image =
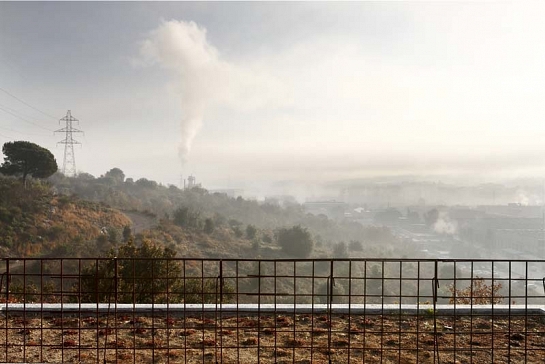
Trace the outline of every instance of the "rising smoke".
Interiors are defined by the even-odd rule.
[[[456,220],[452,220],[447,212],[442,211],[439,214],[438,220],[435,222],[434,227],[435,232],[440,233],[438,234],[455,235],[458,231],[458,225]]]
[[[181,139],[179,147],[179,154],[182,164],[186,164],[191,149],[192,143],[202,124],[207,106],[216,98],[229,67],[226,63],[220,60],[217,49],[208,43],[205,29],[192,22],[171,20],[162,22],[159,27],[149,33],[148,37],[142,44],[140,52],[146,63],[159,65],[164,68],[174,72],[180,78],[181,86],[181,105],[182,109],[181,130]]]

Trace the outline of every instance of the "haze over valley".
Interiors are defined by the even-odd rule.
[[[58,165],[58,174],[30,173],[28,186],[25,172],[3,166],[0,218],[5,226],[0,244],[7,255],[103,254],[129,240],[159,242],[185,256],[241,256],[286,258],[294,255],[279,242],[283,232],[308,233],[311,249],[294,253],[301,257],[364,257],[505,258],[514,259],[545,258],[545,151],[544,64],[545,6],[540,2],[463,3],[381,2],[271,2],[158,2],[98,3],[0,2],[0,142],[28,141],[51,151]],[[5,162],[17,158],[4,151]],[[28,201],[20,188],[30,188]]]

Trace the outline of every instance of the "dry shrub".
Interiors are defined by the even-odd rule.
[[[450,304],[465,304],[474,305],[495,304],[503,302],[503,296],[498,293],[502,287],[501,283],[499,283],[488,285],[483,278],[477,276],[477,277],[472,280],[470,286],[459,290],[454,288],[454,285],[450,285],[448,288],[452,295],[449,301]]]
[[[363,320],[362,321],[361,323],[363,326],[370,327],[374,326],[374,322],[367,318]]]
[[[132,353],[122,352],[121,352],[117,354],[117,358],[120,360],[125,361],[133,358],[133,357]]]
[[[179,350],[169,350],[166,355],[167,357],[172,358],[177,358],[181,356],[181,351]]]
[[[113,329],[107,328],[108,329],[103,329],[99,330],[97,334],[99,335],[97,336],[103,336],[108,335],[113,333]]]
[[[328,349],[327,348],[323,350],[321,350],[321,353],[324,355],[334,355],[336,352],[336,350],[332,348]]]
[[[351,334],[358,334],[362,332],[359,328],[353,325],[351,327],[350,325],[349,332]]]
[[[188,336],[192,335],[196,333],[196,330],[192,329],[186,329],[188,330],[184,330],[180,332],[180,336]]]
[[[248,338],[241,343],[244,345],[251,345],[249,346],[257,345],[258,343],[258,339],[254,337],[250,338]]]
[[[163,342],[161,339],[155,338],[157,339],[151,339],[144,342],[144,346],[152,348],[162,348],[163,346]]]
[[[324,334],[328,332],[329,331],[324,328],[323,328],[318,327],[314,328],[312,332],[314,336],[315,335],[319,335]]]
[[[147,333],[147,329],[143,328],[139,328],[141,327],[135,329],[134,328],[131,332],[135,334],[142,335],[146,334]]]
[[[89,353],[81,352],[83,353],[79,353],[73,358],[76,360],[80,362],[85,361],[90,358],[90,354]]]
[[[204,346],[214,346],[216,345],[216,341],[215,340],[210,338],[207,338],[203,340],[202,339],[201,344]]]
[[[339,339],[341,340],[337,340],[334,342],[334,346],[338,347],[349,346],[349,341],[345,339]]]
[[[287,317],[283,316],[278,316],[276,320],[277,324],[277,326],[286,327],[288,327],[292,325],[293,323],[291,319]]]
[[[109,341],[107,346],[110,348],[124,348],[128,346],[127,341],[120,339],[116,339],[118,340],[113,340]]]
[[[278,357],[283,357],[288,356],[290,355],[290,351],[284,349],[278,348],[274,350],[274,355]]]
[[[89,317],[82,319],[83,322],[89,325],[96,325],[97,323],[97,319],[92,317]]]
[[[68,339],[64,341],[63,344],[64,347],[71,347],[76,346],[78,345],[76,341],[72,339]]]
[[[286,342],[286,346],[289,347],[301,347],[305,345],[305,341],[302,339],[288,339]]]
[[[15,319],[14,322],[15,325],[25,325],[25,326],[30,324],[30,320],[26,319],[18,318],[19,319]]]

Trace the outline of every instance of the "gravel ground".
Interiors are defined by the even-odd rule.
[[[0,362],[147,363],[290,363],[369,363],[435,363],[466,363],[484,364],[495,363],[545,363],[545,325],[542,317],[524,316],[510,317],[443,317],[402,315],[384,316],[312,315],[308,314],[216,317],[212,314],[180,317],[121,315],[99,316],[44,316],[27,314],[27,316],[0,317]]]

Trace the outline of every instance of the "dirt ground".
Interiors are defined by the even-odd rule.
[[[133,234],[137,234],[143,231],[151,228],[157,225],[157,219],[148,215],[142,213],[131,211],[122,211],[133,223],[132,227],[133,231]]]
[[[181,317],[124,315],[99,316],[81,315],[48,316],[28,314],[24,315],[0,316],[0,362],[146,363],[329,363],[414,363],[473,363],[478,364],[501,363],[545,363],[545,324],[542,317],[523,316],[513,317],[444,317],[399,315],[395,316],[315,315],[310,314],[249,316],[244,315],[224,316],[206,315]]]

